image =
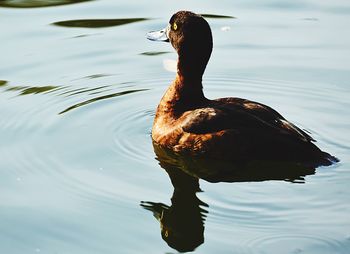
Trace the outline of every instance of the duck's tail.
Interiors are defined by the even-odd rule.
[[[340,161],[338,158],[326,152],[322,152],[322,158],[320,162],[320,165],[318,166],[328,166],[336,163]]]

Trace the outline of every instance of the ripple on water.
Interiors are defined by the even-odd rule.
[[[269,251],[273,250],[273,253],[282,253],[280,254],[289,253],[295,254],[302,253],[312,253],[329,254],[336,253],[343,254],[348,253],[350,245],[346,239],[340,240],[329,237],[319,235],[315,234],[310,235],[302,234],[273,234],[254,239],[246,242],[245,245],[252,249],[256,250],[260,253],[269,253]]]
[[[118,155],[133,161],[144,163],[155,157],[151,140],[151,130],[156,107],[163,92],[166,88],[165,84],[170,81],[162,79],[144,80],[138,85],[149,88],[148,90],[142,93],[131,95],[133,96],[131,105],[129,100],[119,101],[115,104],[115,107],[122,109],[115,112],[115,116],[109,124],[108,128],[112,128],[114,145],[113,149]]]
[[[13,115],[0,123],[1,130],[10,130],[10,136],[19,139],[30,132],[32,140],[37,139],[37,145],[41,146],[40,139],[54,132],[57,139],[65,139],[65,126],[75,126],[75,122],[84,121],[88,125],[93,122],[100,122],[104,131],[107,135],[106,140],[110,140],[108,149],[124,162],[136,162],[142,164],[155,164],[154,155],[150,134],[155,110],[162,95],[173,79],[169,77],[158,79],[143,79],[139,77],[128,78],[128,82],[115,83],[116,76],[107,76],[102,75],[75,81],[74,85],[34,86],[27,85],[11,89],[11,82],[2,82],[1,90],[7,93],[17,95],[10,100],[26,104],[24,111]],[[232,78],[209,76],[204,79],[204,87],[209,98],[236,96],[256,100],[269,105],[281,105],[281,97],[284,97],[282,106],[300,109],[309,105],[310,101],[321,104],[324,96],[330,91],[324,86],[317,90],[302,85],[304,84],[283,81],[240,78]],[[57,175],[57,179],[62,179],[62,183],[69,192],[75,193],[83,198],[110,201],[116,198],[116,191],[113,186],[125,186],[121,189],[134,189],[131,183],[127,184],[122,177],[117,181],[112,179],[116,176],[107,174],[96,177],[96,172],[84,172],[68,171],[61,169]],[[221,209],[224,204],[219,204],[216,212],[213,208],[212,214],[213,218],[219,217],[223,220],[244,220],[265,214],[264,221],[271,224],[278,223],[278,219],[263,211],[258,206],[246,207],[249,211],[245,213],[235,213],[236,219],[226,215],[231,211],[231,207]],[[19,158],[18,163],[25,160],[27,164],[22,168],[32,168],[39,167],[27,158],[38,156],[29,154],[25,147],[18,146],[10,150]],[[49,165],[47,170],[68,166],[59,164],[55,167],[44,155],[41,159],[40,168],[45,169],[45,164]],[[331,102],[344,101],[341,91],[333,91],[334,96],[326,98]],[[301,94],[303,98],[297,106],[293,97],[297,97]],[[301,120],[309,113],[299,114]],[[42,119],[52,119],[47,122],[43,123]],[[338,146],[339,144],[333,142],[330,146]],[[215,209],[215,199],[211,205]],[[320,139],[327,144],[327,139]],[[251,227],[258,226],[252,222]],[[237,204],[238,211],[242,206]],[[110,103],[99,104],[106,101]],[[85,135],[83,132],[77,135]],[[88,135],[96,135],[92,132]],[[337,139],[327,137],[331,140]],[[318,131],[322,133],[322,128]],[[322,135],[318,134],[318,138]]]
[[[154,156],[152,148],[150,133],[151,135],[151,125],[154,115],[154,111],[151,107],[147,108],[135,108],[133,107],[128,109],[123,112],[118,114],[118,123],[114,122],[115,123],[113,133],[113,139],[115,143],[114,151],[119,154],[119,155],[132,160],[136,160],[141,162],[145,162]]]
[[[128,94],[128,100],[115,100],[114,105],[115,111],[114,120],[110,124],[115,126],[114,133],[115,142],[119,149],[130,157],[144,158],[144,156],[138,157],[140,153],[137,149],[144,150],[138,141],[142,136],[149,137],[150,131],[149,124],[152,120],[154,110],[171,79],[166,79],[138,81],[132,84],[126,84],[125,89],[122,89],[123,85],[111,85],[107,83],[97,86],[83,87],[59,86],[55,85],[43,86],[14,86],[6,81],[2,81],[0,89],[20,95],[30,95],[55,96],[53,103],[35,105],[35,110],[24,115],[35,119],[38,112],[56,108],[57,114],[66,114],[79,108],[105,100],[110,100]],[[303,84],[277,80],[220,77],[216,76],[211,76],[204,79],[204,86],[207,96],[211,98],[233,96],[255,100],[271,106],[280,112],[279,107],[285,111],[286,109],[298,114],[285,114],[281,112],[287,119],[300,119],[296,124],[302,121],[310,112],[302,112],[313,104],[312,109],[316,109],[318,105],[323,105],[327,101],[328,109],[333,106],[335,112],[337,103],[349,104],[344,98],[344,91],[319,85],[318,89]],[[345,145],[335,140],[342,140],[334,136],[337,132],[328,133],[324,138],[321,133],[326,129],[316,124],[310,127],[306,124],[308,131],[317,136],[316,138],[334,146],[349,148]],[[13,117],[14,125],[22,121],[23,115]],[[66,104],[72,101],[69,106],[61,106]],[[128,137],[128,141],[123,140],[123,137]],[[124,136],[120,133],[130,133]],[[323,112],[314,112],[322,115]],[[333,96],[328,96],[331,91]],[[105,77],[102,75],[95,78]]]
[[[135,187],[133,183],[120,176],[116,177],[112,171],[98,166],[96,168],[81,166],[87,164],[79,158],[83,154],[85,149],[95,151],[97,146],[105,149],[107,144],[87,143],[89,147],[82,148],[80,141],[86,140],[86,132],[79,131],[80,122],[83,116],[86,126],[93,126],[95,122],[106,123],[101,127],[110,134],[109,139],[113,140],[113,134],[111,130],[117,128],[123,116],[126,125],[133,126],[135,131],[141,130],[145,132],[145,138],[144,145],[137,141],[137,148],[143,151],[149,137],[147,125],[148,120],[144,118],[145,122],[140,126],[138,116],[147,118],[150,112],[143,112],[139,104],[135,103],[138,109],[131,107],[130,102],[134,100],[142,103],[142,97],[127,97],[138,91],[147,91],[147,89],[133,89],[134,84],[130,84],[102,85],[93,87],[79,86],[87,81],[77,81],[78,85],[49,87],[47,86],[15,86],[9,82],[1,82],[0,92],[8,98],[5,106],[16,109],[12,115],[10,111],[4,118],[0,119],[0,128],[5,135],[2,144],[6,145],[6,149],[0,149],[7,160],[2,161],[1,165],[5,165],[8,170],[6,174],[11,179],[16,179],[29,188],[30,183],[36,182],[36,179],[45,179],[44,182],[51,183],[50,188],[58,185],[60,190],[64,190],[74,199],[78,198],[95,202],[113,203],[117,199],[119,203],[129,203],[133,193],[142,193],[138,190],[132,191]],[[127,111],[133,117],[129,119],[124,115],[118,116],[119,111],[122,107],[135,110]],[[103,107],[99,107],[99,102],[113,99],[113,103]],[[88,130],[90,135],[95,136],[99,133],[94,130]],[[96,105],[99,110],[90,110],[89,105],[94,109]],[[121,194],[119,190],[130,190]],[[113,119],[111,125],[108,125],[109,119]],[[71,140],[70,136],[77,139],[77,141]],[[70,150],[74,148],[70,154],[65,151]],[[116,152],[118,157],[122,149]],[[124,95],[126,100],[120,100]],[[62,108],[65,108],[65,112],[61,112]],[[115,117],[111,113],[116,112]],[[87,110],[81,111],[83,107]],[[141,133],[137,137],[141,138]],[[135,140],[133,135],[131,140]],[[108,114],[108,118],[104,117]]]
[[[1,88],[7,92],[16,93],[21,96],[30,95],[54,96],[55,100],[28,108],[24,118],[22,113],[13,117],[2,123],[3,127],[8,125],[21,126],[32,123],[34,118],[40,120],[44,114],[51,114],[53,110],[62,115],[68,114],[72,111],[89,105],[97,104],[102,101],[116,99],[113,103],[115,113],[106,127],[112,129],[115,146],[114,150],[123,156],[135,160],[146,160],[149,156],[150,144],[149,140],[151,125],[154,115],[155,108],[171,79],[166,79],[138,81],[132,84],[125,83],[125,90],[122,85],[114,85],[106,84],[91,87],[63,86],[52,85],[48,86],[14,86],[4,81]],[[328,96],[331,90],[326,86],[321,86],[317,90],[303,84],[277,80],[238,78],[230,78],[223,76],[212,76],[204,78],[204,86],[207,96],[211,98],[231,96],[235,96],[255,100],[271,106],[280,111],[278,107],[296,112],[298,114],[283,114],[288,119],[299,117],[299,122],[310,113],[304,113],[302,109],[307,109],[311,102],[316,105],[323,105],[326,99],[334,108],[336,103],[342,102],[346,104],[343,91],[332,89],[332,96]],[[340,139],[336,138],[336,132],[329,133],[323,138],[322,133],[324,128],[316,124],[307,130],[315,135],[317,140],[321,140],[332,146],[348,148],[345,144],[340,143]],[[128,100],[120,100],[116,98],[127,95]],[[104,75],[93,75],[94,78],[106,77]],[[108,77],[113,79],[113,75]],[[283,96],[283,102],[280,101]],[[274,105],[278,105],[277,109]]]

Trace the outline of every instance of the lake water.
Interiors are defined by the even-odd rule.
[[[350,32],[350,4],[348,0],[322,1],[309,0],[217,1],[121,1],[111,0],[87,1],[1,0],[0,5],[0,213],[0,253],[63,253],[175,253],[194,249],[194,253],[315,253],[319,254],[350,253]],[[203,80],[205,93],[210,98],[233,96],[251,99],[271,106],[295,124],[311,133],[320,148],[338,157],[341,161],[333,166],[317,168],[315,172],[290,180],[259,179],[213,183],[203,180],[198,181],[202,192],[198,192],[198,183],[181,172],[168,172],[161,167],[153,149],[150,133],[155,109],[163,93],[174,77],[169,66],[177,57],[169,44],[146,41],[145,33],[165,27],[172,13],[184,8],[207,15],[214,37],[214,50]],[[188,193],[176,192],[169,176],[190,183]],[[169,239],[175,234],[180,237],[178,241]]]

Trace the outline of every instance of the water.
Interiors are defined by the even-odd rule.
[[[0,86],[0,253],[175,253],[179,250],[195,249],[196,253],[349,253],[350,247],[349,185],[350,175],[350,95],[350,36],[348,31],[350,4],[346,0],[323,3],[316,1],[204,1],[148,2],[150,1],[124,2],[111,0],[89,1],[6,1],[0,1],[0,39],[1,43]],[[169,44],[148,42],[145,38],[146,32],[164,27],[172,13],[180,9],[188,9],[207,15],[214,37],[214,50],[204,78],[205,93],[209,98],[236,96],[258,101],[273,107],[298,126],[310,132],[322,149],[340,158],[340,163],[301,175],[295,181],[287,180],[245,181],[229,183],[213,183],[203,180],[198,181],[202,192],[198,192],[198,183],[181,172],[169,171],[176,184],[188,186],[186,194],[175,192],[167,172],[159,166],[151,141],[150,132],[155,109],[164,91],[174,76],[168,65],[176,56]],[[188,241],[187,247],[175,242],[167,244],[162,237],[169,241],[172,231],[179,230]]]

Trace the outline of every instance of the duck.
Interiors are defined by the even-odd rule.
[[[158,146],[176,153],[197,157],[228,161],[260,160],[293,162],[304,165],[315,166],[327,166],[339,161],[337,158],[321,150],[314,144],[315,140],[303,130],[287,120],[277,111],[266,105],[246,99],[234,97],[221,98],[212,100],[205,97],[203,91],[202,78],[213,49],[213,41],[211,29],[207,21],[200,15],[190,11],[179,11],[172,15],[166,28],[159,31],[152,31],[147,34],[147,40],[169,42],[178,54],[176,78],[170,85],[163,96],[157,108],[153,123],[151,135],[153,142]]]

